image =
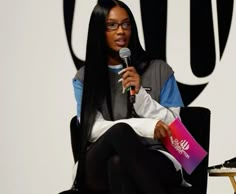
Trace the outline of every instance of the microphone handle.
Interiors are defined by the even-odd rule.
[[[129,91],[129,101],[131,104],[135,103],[135,93],[136,95],[135,91],[135,87],[133,86],[129,86],[131,87],[127,88],[127,91]],[[124,57],[123,59],[126,66],[127,67],[131,66],[130,65],[130,57]]]
[[[135,99],[136,95],[135,97],[135,91],[134,86],[130,86],[127,90],[129,93],[129,101],[131,104],[135,103]]]
[[[135,87],[133,86],[131,86],[129,90],[130,92],[130,96],[136,95],[135,94]]]

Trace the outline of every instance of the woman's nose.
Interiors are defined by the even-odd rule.
[[[117,33],[124,33],[125,30],[123,29],[121,25],[119,25],[117,31]]]

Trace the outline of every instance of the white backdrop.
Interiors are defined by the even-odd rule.
[[[0,194],[55,194],[70,187],[72,182],[72,176],[73,160],[70,145],[69,122],[76,111],[72,83],[72,78],[75,72],[74,64],[70,55],[65,35],[63,17],[63,6],[62,1],[54,0],[49,1],[43,0],[38,1],[34,0],[8,1],[0,0],[0,64],[1,68],[0,75],[0,89],[1,93],[0,100],[0,152],[1,156],[0,163]],[[222,60],[217,59],[215,71],[209,77],[199,80],[189,73],[183,74],[184,70],[179,67],[182,60],[189,64],[189,56],[182,51],[188,49],[188,44],[181,36],[187,37],[188,18],[183,15],[187,14],[188,0],[179,2],[169,1],[169,7],[170,11],[168,25],[169,29],[167,39],[167,57],[170,64],[175,70],[177,79],[184,82],[201,83],[209,81],[208,85],[201,94],[191,105],[208,107],[212,112],[210,148],[210,165],[221,163],[225,160],[236,156],[236,150],[234,113],[236,108],[236,93],[234,84],[236,80],[235,72],[236,48],[236,15],[234,14],[228,41]],[[88,2],[84,0],[84,23],[85,27],[83,32],[73,31],[73,37],[74,49],[79,57],[83,58],[85,45],[87,18],[95,1]],[[208,194],[233,193],[232,188],[228,179],[209,177],[208,182]],[[136,16],[137,22],[140,29],[142,24],[140,18],[139,4],[131,0],[126,0]],[[79,39],[75,34],[83,33],[84,38]],[[75,19],[75,25],[82,22]],[[213,10],[216,2],[212,0]],[[76,15],[80,8],[76,6]],[[220,56],[217,49],[217,58]],[[140,30],[140,37],[142,40],[142,34]],[[172,30],[176,32],[171,34]],[[213,17],[215,18],[215,11]]]

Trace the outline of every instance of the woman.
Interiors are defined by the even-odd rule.
[[[73,80],[73,84],[77,103],[77,114],[81,129],[80,140],[79,165],[76,180],[80,189],[95,191],[107,191],[112,194],[117,193],[138,193],[151,194],[156,193],[160,194],[165,193],[167,188],[178,185],[183,181],[180,168],[176,168],[176,163],[170,160],[171,156],[166,151],[161,143],[161,139],[171,135],[168,125],[175,117],[179,115],[179,109],[183,105],[179,91],[171,68],[163,61],[159,60],[149,59],[139,42],[137,29],[134,18],[129,8],[123,2],[116,0],[104,0],[98,2],[92,13],[89,24],[85,65],[80,68]],[[119,55],[119,51],[126,46],[131,52],[130,60],[132,65],[128,67],[124,66],[124,62]],[[135,91],[135,100],[134,104],[129,103],[129,88]]]

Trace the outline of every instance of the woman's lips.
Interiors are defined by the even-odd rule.
[[[126,44],[126,40],[122,38],[123,39],[119,39],[115,40],[115,43],[119,46],[125,46]]]

